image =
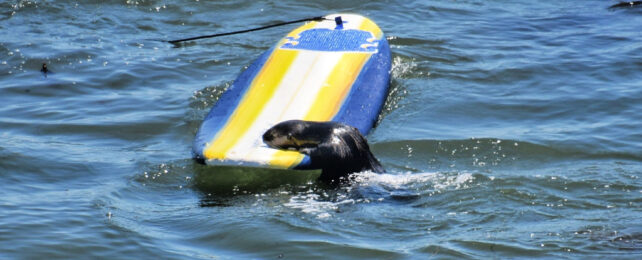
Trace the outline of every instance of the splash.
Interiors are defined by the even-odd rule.
[[[414,173],[392,174],[378,174],[370,172],[364,172],[362,173],[355,174],[355,182],[359,185],[365,186],[370,185],[379,185],[387,188],[400,189],[413,189],[417,190],[425,187],[432,186],[432,189],[438,190],[457,189],[466,188],[468,183],[472,183],[474,176],[470,173],[446,173],[434,172]]]
[[[232,82],[224,82],[213,86],[209,86],[203,89],[194,91],[193,95],[190,99],[190,107],[199,110],[206,110],[211,107],[217,102],[222,94],[231,86]]]
[[[475,178],[471,173],[442,173],[436,172],[389,174],[379,174],[371,172],[355,173],[351,184],[332,191],[311,189],[295,194],[282,206],[297,210],[306,215],[310,215],[318,219],[328,219],[341,212],[341,208],[353,205],[362,205],[374,203],[396,202],[414,200],[424,194],[469,188]]]
[[[390,71],[392,78],[396,79],[400,79],[407,78],[411,76],[416,73],[422,73],[416,71],[417,65],[414,59],[410,58],[403,58],[399,56],[395,56],[392,61],[391,71]]]

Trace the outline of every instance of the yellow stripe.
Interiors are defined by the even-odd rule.
[[[294,151],[290,151],[278,150],[273,156],[268,165],[279,168],[291,168],[299,164],[303,159],[304,155],[298,152]]]
[[[305,120],[316,121],[329,121],[334,117],[339,110],[354,82],[360,73],[364,65],[371,55],[368,53],[344,53],[327,79],[314,104],[305,116]],[[375,33],[377,30],[380,34],[381,31],[374,22],[366,18],[364,18],[358,29],[368,31]]]
[[[225,125],[210,144],[205,148],[204,155],[206,159],[221,159],[225,158],[225,154],[235,145],[243,134],[247,131],[268,101],[273,95],[288,69],[298,55],[298,51],[275,49],[271,56],[267,61],[260,72],[255,78],[238,106]]]
[[[364,18],[360,26],[359,27],[360,30],[367,31],[373,33],[373,34],[376,39],[380,39],[381,38],[383,34],[381,30],[374,22],[369,19],[364,17]]]
[[[316,121],[328,121],[332,119],[340,109],[342,104],[359,74],[363,66],[371,55],[370,53],[344,53],[339,61],[324,83],[324,86],[319,93],[313,105],[303,120]]]

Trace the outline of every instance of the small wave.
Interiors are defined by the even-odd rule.
[[[552,145],[542,144],[506,139],[484,138],[472,138],[461,140],[410,140],[376,143],[371,146],[375,154],[388,166],[392,166],[398,169],[418,172],[427,169],[443,169],[447,168],[468,169],[482,169],[508,167],[538,167],[545,164],[569,160],[598,159],[607,159],[630,160],[638,161],[642,159],[639,155],[623,152],[615,152],[594,150],[589,147],[582,147],[576,148],[570,144],[560,147],[556,147]]]

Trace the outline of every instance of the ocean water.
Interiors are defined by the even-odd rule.
[[[642,8],[608,9],[616,1],[477,1],[471,0],[399,1],[49,1],[0,1],[0,235],[0,259],[88,258],[235,259],[363,258],[368,259],[473,259],[505,258],[638,259],[642,257],[642,35]],[[367,137],[374,153],[388,170],[388,174],[358,173],[353,184],[332,188],[315,181],[317,173],[203,166],[191,160],[191,142],[203,117],[240,72],[298,24],[240,35],[191,42],[177,46],[159,41],[242,29],[337,12],[360,13],[379,23],[390,43],[393,57],[391,91],[376,128]],[[46,77],[39,71],[44,62],[50,71]]]

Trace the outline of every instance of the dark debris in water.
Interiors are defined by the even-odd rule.
[[[626,2],[620,2],[609,7],[609,9],[610,9],[629,8],[642,6],[642,1],[630,1]]]
[[[50,73],[50,70],[48,68],[46,63],[43,63],[40,71],[41,71],[44,77],[46,78],[48,73]]]
[[[627,250],[642,251],[642,233],[637,232],[639,233],[635,233],[618,236],[610,240],[610,242],[613,242],[615,246],[617,246],[619,250]]]

